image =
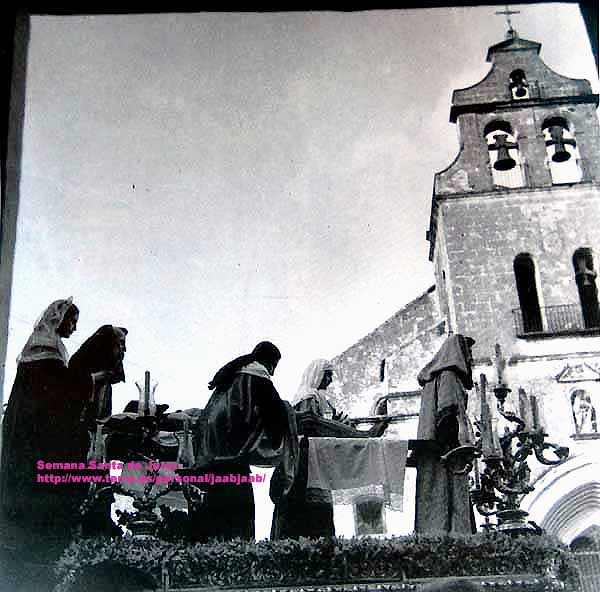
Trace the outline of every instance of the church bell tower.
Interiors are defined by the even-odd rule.
[[[476,338],[475,357],[489,358],[497,341],[508,351],[528,354],[528,343],[549,336],[599,334],[600,316],[596,286],[600,233],[600,140],[597,112],[598,98],[588,81],[572,79],[554,72],[540,58],[541,44],[522,38],[510,26],[505,40],[489,48],[486,60],[493,65],[485,78],[471,87],[454,91],[449,120],[458,125],[460,149],[455,161],[435,176],[430,224],[427,236],[443,308],[451,331],[467,334]]]

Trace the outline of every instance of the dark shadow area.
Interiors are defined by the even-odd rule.
[[[27,60],[27,51],[29,39],[29,17],[22,14],[18,16],[13,8],[3,8],[0,16],[1,46],[1,66],[4,80],[2,98],[2,137],[0,150],[2,158],[2,188],[0,228],[0,336],[0,405],[2,401],[2,390],[7,350],[7,339],[17,225],[19,198],[20,170],[24,113]]]

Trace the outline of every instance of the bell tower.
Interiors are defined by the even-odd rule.
[[[451,331],[467,334],[476,338],[475,357],[488,357],[496,342],[501,342],[505,351],[516,351],[526,342],[547,336],[600,333],[600,321],[595,277],[600,258],[600,135],[597,115],[598,99],[587,80],[572,79],[555,72],[540,59],[541,44],[520,37],[510,24],[506,39],[488,49],[487,58],[492,68],[481,82],[453,92],[450,121],[458,126],[460,149],[453,163],[435,175],[430,223],[427,235],[441,301]]]

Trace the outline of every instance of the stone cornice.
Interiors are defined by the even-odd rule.
[[[399,581],[383,581],[312,584],[288,586],[270,586],[264,587],[247,585],[233,588],[211,587],[174,588],[167,586],[162,589],[168,592],[239,592],[243,591],[264,592],[400,592],[417,591],[436,581],[443,581],[443,578],[428,578],[424,579]],[[545,592],[563,589],[559,582],[548,576],[543,577],[529,574],[515,575],[473,576],[461,578],[477,583],[486,590],[497,590],[515,592]]]

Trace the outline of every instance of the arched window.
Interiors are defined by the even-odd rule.
[[[537,288],[535,265],[531,255],[524,253],[516,256],[513,265],[521,312],[522,328],[524,333],[541,332],[543,328]]]
[[[526,76],[524,71],[520,69],[517,69],[510,73],[509,83],[509,87],[511,91],[512,97],[514,99],[520,100],[529,98],[529,90],[527,81]]]
[[[553,117],[544,121],[542,128],[546,146],[547,161],[551,174],[553,184],[580,182],[582,178],[582,172],[580,166],[580,158],[576,141],[568,122],[564,117]]]
[[[519,153],[517,140],[509,123],[502,121],[494,121],[487,124],[484,129],[484,134],[487,143],[493,179],[494,184],[501,187],[514,188],[523,186],[524,182],[521,159]]]
[[[585,328],[589,328],[600,327],[600,309],[598,301],[598,293],[596,283],[596,273],[594,269],[594,265],[592,251],[590,248],[578,248],[573,255],[573,264],[579,295],[583,319]]]

